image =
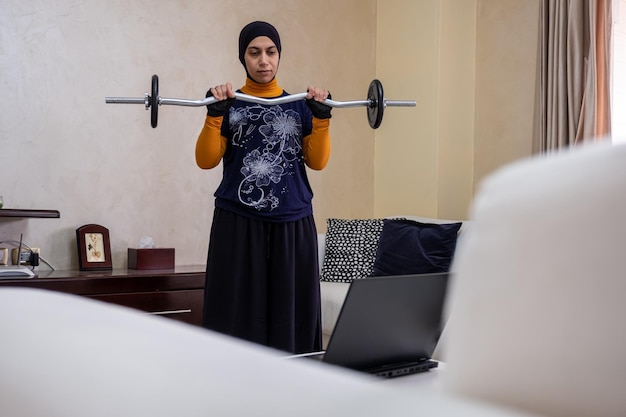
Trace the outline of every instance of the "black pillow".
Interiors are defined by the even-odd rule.
[[[463,223],[432,224],[403,219],[399,220],[384,220],[383,229],[381,233],[373,269],[372,276],[415,274],[445,272],[449,270],[455,251],[458,233]]]

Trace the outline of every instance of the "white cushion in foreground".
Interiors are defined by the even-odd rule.
[[[490,406],[448,397],[431,390],[418,390],[390,385],[381,380],[303,359],[284,359],[281,353],[219,335],[199,328],[121,307],[71,295],[40,290],[3,288],[0,292],[0,414],[9,417],[101,417],[312,416],[399,416],[408,415],[489,417],[518,415]]]
[[[626,333],[624,323],[626,316],[626,146],[595,145],[554,156],[514,164],[491,176],[481,185],[471,211],[472,227],[459,243],[454,264],[456,274],[451,286],[450,305],[451,316],[447,329],[445,388],[452,392],[550,416],[626,416]]]

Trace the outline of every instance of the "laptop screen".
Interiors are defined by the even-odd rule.
[[[324,362],[365,371],[374,371],[378,368],[411,363],[430,358],[435,348],[442,329],[442,315],[449,276],[448,272],[447,273],[424,274],[366,278],[353,281],[347,294],[324,356]]]

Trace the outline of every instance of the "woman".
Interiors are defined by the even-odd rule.
[[[215,209],[209,244],[203,324],[210,329],[293,353],[321,350],[321,321],[317,248],[317,233],[312,210],[312,191],[307,177],[306,166],[318,170],[325,168],[330,152],[329,118],[331,108],[320,102],[330,97],[327,90],[310,86],[306,99],[277,106],[262,105],[236,100],[231,83],[211,87],[206,96],[213,96],[219,101],[208,106],[207,118],[196,143],[196,162],[202,169],[211,169],[223,161],[223,178],[215,194]],[[281,43],[277,30],[269,23],[256,21],[245,26],[239,36],[239,58],[246,70],[247,78],[240,92],[258,97],[271,98],[287,95],[275,78],[280,61]]]

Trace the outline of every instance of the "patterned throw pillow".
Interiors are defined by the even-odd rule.
[[[379,240],[384,224],[383,219],[358,219],[354,220],[332,219],[327,219],[327,228],[325,244],[325,253],[322,270],[322,281],[339,282],[348,283],[355,279],[366,278],[372,274]]]

